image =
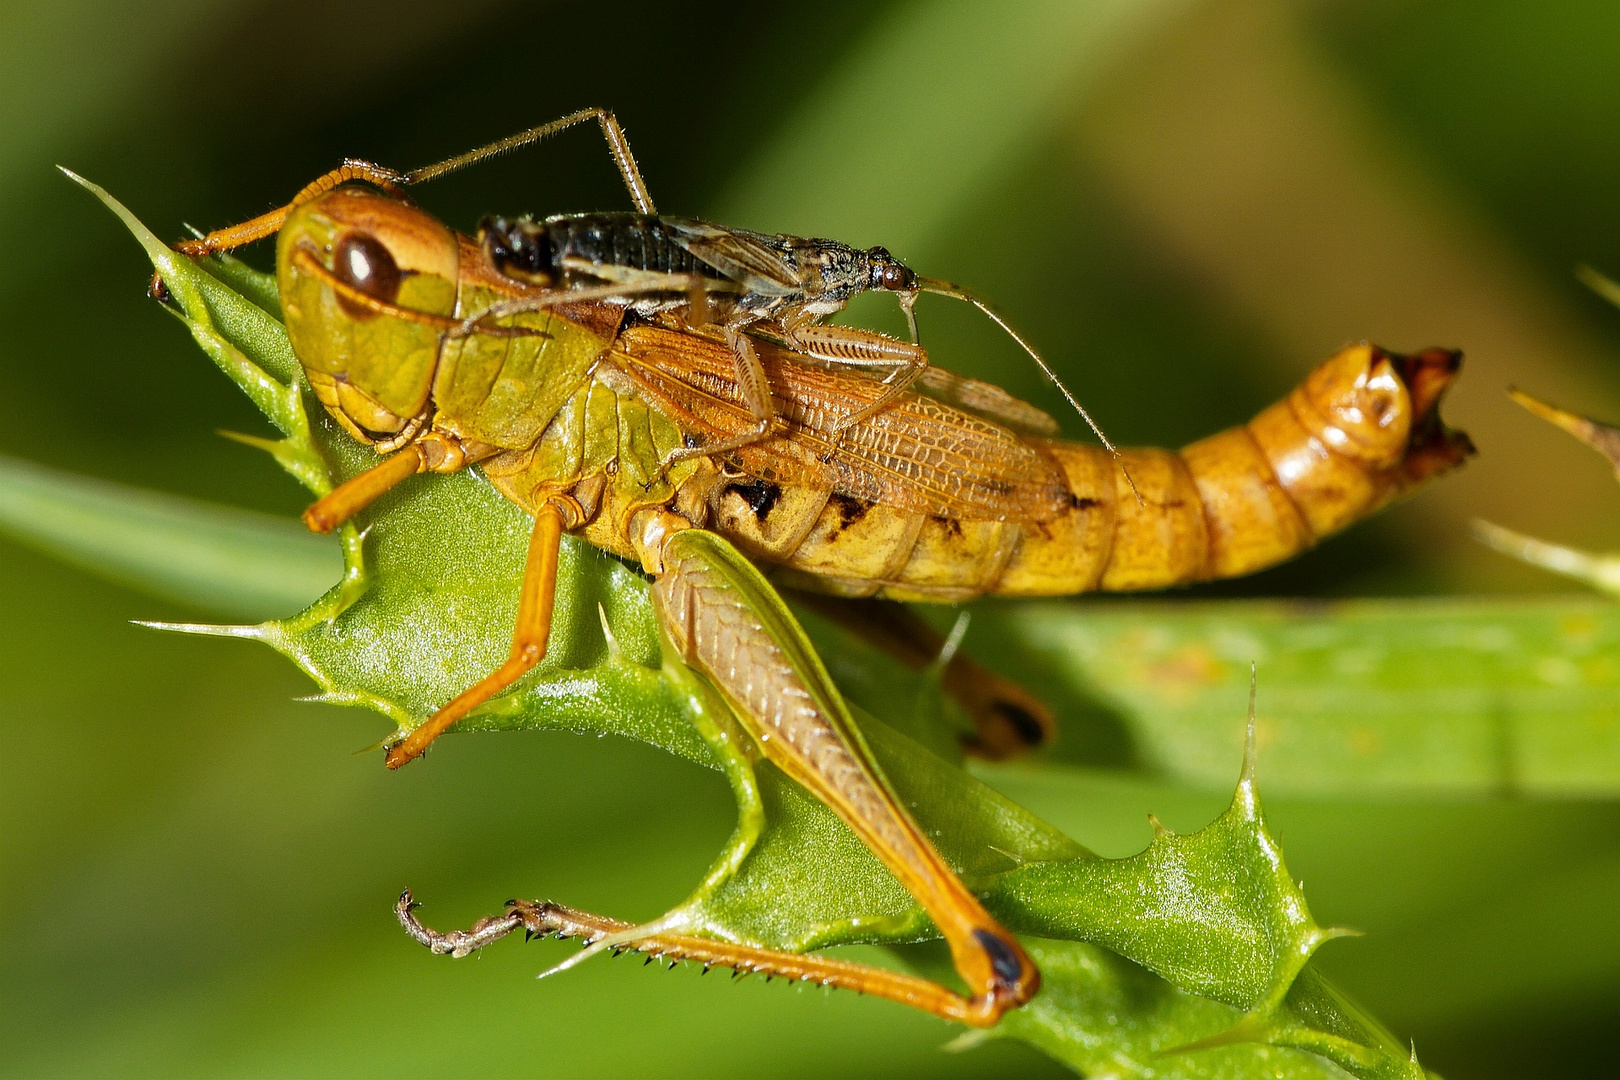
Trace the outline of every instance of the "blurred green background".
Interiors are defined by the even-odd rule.
[[[618,111],[662,211],[889,247],[923,272],[971,283],[1032,336],[1117,440],[1175,445],[1247,418],[1347,340],[1465,347],[1469,367],[1446,413],[1483,451],[1464,473],[1286,567],[1201,594],[1318,596],[1550,591],[1567,586],[1487,552],[1466,537],[1472,515],[1579,546],[1603,548],[1620,535],[1620,500],[1603,461],[1505,402],[1509,383],[1595,415],[1620,418],[1620,315],[1573,281],[1576,262],[1620,273],[1620,6],[1589,2],[1134,0],[994,5],[948,0],[814,5],[297,2],[130,5],[82,0],[0,10],[0,352],[1,452],[146,487],[290,515],[305,497],[265,456],[212,434],[267,425],[143,294],[145,259],[114,220],[50,168],[60,162],[103,184],[162,234],[223,225],[266,210],[347,155],[410,168],[595,102]],[[208,618],[96,579],[0,539],[0,1075],[1036,1075],[1060,1070],[1016,1044],[942,1054],[951,1027],[882,1002],[598,962],[535,984],[561,946],[506,947],[454,965],[404,942],[387,907],[405,884],[429,900],[428,921],[462,925],[510,895],[548,896],[626,917],[651,916],[684,895],[729,830],[731,801],[719,778],[639,745],[550,734],[449,739],[428,768],[390,776],[357,750],[382,734],[379,717],[291,700],[310,689],[293,667],[256,645],[158,635],[127,620]],[[1448,1076],[1601,1075],[1620,1024],[1620,811],[1610,802],[1313,802],[1268,804],[1318,919],[1370,932],[1322,952],[1321,965]],[[627,199],[594,132],[584,131],[421,191],[421,202],[462,229],[483,213],[621,208]],[[1015,795],[1101,853],[1122,856],[1147,842],[1149,810],[1180,830],[1203,825],[1225,799],[1124,776],[1096,779],[1087,798]],[[920,309],[934,359],[1065,413],[1010,344],[974,313],[936,299]],[[895,326],[892,305],[871,302],[856,317]]]

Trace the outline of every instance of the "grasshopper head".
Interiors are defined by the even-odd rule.
[[[455,234],[429,216],[399,200],[354,187],[340,187],[297,208],[287,219],[278,239],[277,270],[287,331],[316,396],[352,435],[385,451],[415,434],[427,409],[443,332],[455,312],[459,254]]]

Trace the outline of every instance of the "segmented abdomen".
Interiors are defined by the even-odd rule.
[[[746,478],[716,488],[710,499],[713,526],[764,560],[779,564],[778,579],[797,587],[849,596],[877,595],[900,600],[959,601],[987,593],[1030,596],[1153,589],[1248,574],[1291,557],[1463,459],[1472,449],[1465,436],[1445,430],[1436,413],[1437,401],[1459,365],[1459,355],[1438,349],[1402,358],[1365,345],[1348,348],[1316,370],[1297,390],[1250,421],[1174,452],[1160,449],[1124,450],[1116,457],[1099,448],[1052,440],[1024,440],[1059,472],[1068,497],[1056,512],[1035,517],[986,520],[918,513],[817,488]]]
[[[829,425],[859,409],[880,384],[797,364],[762,342],[759,347],[786,425],[783,432],[711,459],[688,459],[668,471],[660,465],[678,444],[691,448],[731,433],[748,418],[734,388],[729,348],[689,332],[641,326],[621,332],[606,362],[534,445],[485,464],[485,472],[517,502],[531,508],[537,491],[579,484],[591,543],[633,557],[626,529],[639,508],[669,505],[693,524],[725,534],[787,585],[845,596],[957,602],[988,593],[1029,596],[1152,589],[1247,574],[1287,559],[1462,460],[1473,448],[1438,421],[1437,404],[1460,364],[1459,354],[1434,349],[1405,358],[1364,345],[1349,347],[1316,369],[1290,396],[1243,424],[1175,451],[1136,448],[1113,455],[1099,447],[1022,436],[912,394],[840,434]]]
[[[539,222],[486,219],[481,228],[486,248],[497,266],[518,268],[528,274],[544,273],[556,279],[565,276],[571,264],[581,261],[597,265],[672,274],[695,274],[718,280],[724,275],[692,255],[676,241],[670,228],[658,217],[631,213],[601,213],[557,216]]]

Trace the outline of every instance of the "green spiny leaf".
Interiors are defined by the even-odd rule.
[[[1387,1035],[1330,994],[1315,994],[1307,1012],[1295,1012],[1290,997],[1317,984],[1296,979],[1319,938],[1263,827],[1251,784],[1242,789],[1233,812],[1182,845],[1159,843],[1134,860],[1099,861],[1051,827],[904,736],[863,717],[874,752],[924,827],[970,882],[997,898],[1003,881],[1031,881],[1043,866],[1072,875],[1065,889],[1052,882],[1024,893],[1022,915],[1066,936],[1102,938],[1140,963],[1135,983],[1172,1007],[1081,1018],[1063,1009],[1100,991],[1095,979],[1063,960],[1065,947],[1049,946],[1048,996],[1061,1011],[1030,1010],[1009,1029],[1082,1068],[1101,1051],[1116,1058],[1144,1045],[1168,1050],[1232,1027],[1231,1001],[1257,1007],[1245,1035],[1279,1044],[1308,1045],[1362,1076],[1389,1075],[1409,1064]],[[417,719],[499,662],[510,631],[528,528],[525,516],[475,476],[425,477],[378,502],[365,515],[373,574],[369,587],[358,573],[358,539],[348,552],[351,578],[297,618],[255,627],[199,629],[262,640],[293,658],[333,700],[370,705],[399,722]],[[471,717],[463,728],[552,728],[614,732],[712,765],[691,727],[690,707],[660,671],[661,654],[645,583],[635,570],[581,543],[565,545],[557,616],[547,660],[518,690]],[[910,898],[831,812],[766,766],[761,771],[768,823],[760,845],[738,875],[704,898],[709,924],[742,940],[795,945],[912,940],[932,934]],[[296,371],[285,372],[283,345],[267,338],[267,312],[185,260],[147,246],[185,315],[289,389],[297,385]],[[287,438],[348,476],[363,468],[367,455],[323,418]],[[1276,1075],[1277,1048],[1249,1045],[1197,1053],[1237,1061],[1230,1075]],[[1222,902],[1239,917],[1209,922],[1191,936],[1169,913]],[[1064,1040],[1089,1022],[1086,1054],[1063,1051]],[[1092,950],[1116,974],[1129,962],[1112,952]],[[222,349],[227,372],[240,379],[252,373]],[[1271,949],[1269,976],[1257,978],[1254,958]],[[1323,1075],[1319,1059],[1303,1058],[1306,1070],[1283,1075]],[[1178,1062],[1156,1075],[1203,1075]]]
[[[1250,747],[1233,802],[1220,818],[1195,834],[1177,835],[1155,822],[1155,836],[1146,851],[1118,860],[1083,859],[1041,863],[1002,874],[989,891],[1014,928],[1044,937],[1086,940],[1112,948],[1195,992],[1242,1008],[1255,1009],[1284,994],[1313,950],[1330,936],[1311,920],[1301,891],[1288,874],[1276,842],[1266,831],[1255,781],[1252,730]],[[1187,880],[1203,885],[1196,895],[1176,888]],[[1221,977],[1207,984],[1199,981],[1218,967]],[[1153,924],[1152,933],[1142,934],[1144,920]],[[1214,951],[1222,952],[1219,963],[1212,963]]]
[[[1187,1051],[1183,1040],[1188,1032],[1229,1030],[1242,1016],[1236,1008],[1179,989],[1104,948],[1079,942],[1033,941],[1028,945],[1046,980],[1044,993],[1023,1009],[1009,1015],[986,1037],[1023,1039],[1088,1076],[1118,1077],[1122,1080],[1244,1080],[1261,1076],[1278,1080],[1331,1080],[1346,1074],[1378,1080],[1421,1080],[1425,1071],[1382,1028],[1369,1021],[1333,987],[1308,967],[1291,992],[1284,1010],[1290,1022],[1300,1026],[1298,1043],[1276,1039],[1269,1046],[1227,1045]]]

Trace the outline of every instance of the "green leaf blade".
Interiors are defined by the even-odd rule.
[[[311,535],[295,523],[267,515],[87,478],[12,458],[0,456],[0,529],[18,540],[98,574],[164,598],[232,618],[256,620],[302,608],[342,576],[342,557],[334,540]]]
[[[1614,796],[1620,789],[1620,608],[1601,599],[1558,598],[1542,600],[1501,599],[1356,601],[1301,607],[1283,602],[1044,604],[987,613],[1012,656],[1023,654],[1029,682],[1097,703],[1120,723],[1141,767],[1181,783],[1216,791],[1228,784],[1230,747],[1242,732],[1238,706],[1255,662],[1263,690],[1258,728],[1270,793],[1392,798],[1420,794],[1473,795]]]

